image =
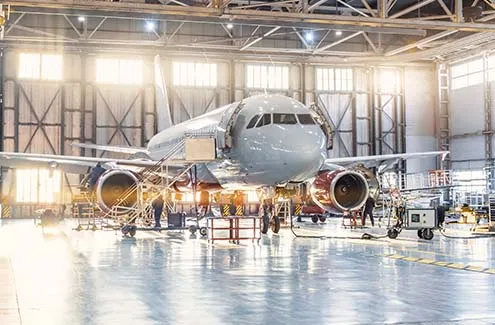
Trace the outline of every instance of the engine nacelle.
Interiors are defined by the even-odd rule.
[[[137,191],[138,180],[135,174],[129,170],[119,169],[111,169],[101,175],[98,181],[96,189],[96,198],[100,208],[105,212],[109,212],[114,207],[113,211],[118,215],[122,215],[130,212],[136,205],[138,200]]]
[[[364,176],[359,172],[350,170],[341,169],[337,170],[330,170],[320,171],[313,181],[310,190],[312,200],[321,208],[329,212],[338,214],[347,211],[351,211],[359,209],[363,206],[367,199],[369,194],[369,190],[368,183]]]

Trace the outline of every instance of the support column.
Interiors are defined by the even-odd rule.
[[[449,102],[449,75],[447,66],[444,64],[438,64],[437,67],[438,89],[436,125],[438,144],[438,150],[450,150],[450,125]],[[447,169],[451,169],[451,165],[450,156],[447,156],[443,166],[441,166],[441,162],[439,158],[437,168],[440,169],[443,167]]]
[[[378,5],[378,12],[379,18],[387,18],[388,16],[387,0],[378,0],[377,7]]]
[[[485,148],[485,165],[487,173],[487,186],[489,191],[494,190],[494,181],[495,179],[493,173],[493,152],[492,148],[493,138],[492,113],[491,115],[492,105],[491,90],[488,73],[488,56],[486,52],[483,56],[483,72],[484,99],[484,126]]]
[[[455,0],[455,21],[456,23],[460,23],[464,22],[463,11],[463,0]]]

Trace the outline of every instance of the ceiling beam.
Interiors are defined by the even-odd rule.
[[[363,33],[364,32],[357,32],[350,35],[339,40],[326,45],[313,51],[313,54],[317,54],[322,52],[337,45],[345,42]]]
[[[261,36],[256,38],[252,41],[246,44],[239,49],[242,51],[250,47],[260,41],[264,38],[269,36],[281,28],[281,27],[278,26],[273,28],[272,29]]]
[[[456,33],[458,31],[445,31],[441,32],[431,36],[418,41],[412,44],[409,44],[405,46],[397,48],[386,53],[385,52],[385,56],[392,56],[409,50],[414,48],[423,46],[429,43]]]
[[[203,21],[218,23],[224,23],[228,20],[234,20],[239,23],[250,23],[268,26],[279,26],[283,23],[290,24],[290,27],[309,28],[313,26],[319,28],[328,28],[333,25],[364,28],[369,27],[376,29],[376,33],[384,33],[379,28],[397,28],[397,32],[403,29],[409,30],[414,29],[449,30],[456,29],[463,31],[475,32],[480,31],[495,31],[495,25],[479,23],[459,23],[440,21],[421,21],[413,19],[396,19],[320,14],[284,12],[276,12],[230,8],[209,8],[203,7],[150,4],[123,2],[115,2],[88,0],[7,0],[18,13],[23,8],[30,8],[35,11],[44,8],[65,10],[71,13],[85,11],[99,12],[108,15],[118,13],[136,14],[141,15],[145,19],[146,15],[160,16],[164,19],[172,20],[176,17],[180,20]],[[420,3],[420,7],[427,3],[437,0],[426,0]],[[408,11],[412,10],[418,5],[409,7]],[[405,13],[400,11],[399,16]],[[375,32],[371,30],[366,32]]]
[[[375,12],[368,3],[367,0],[361,0],[361,1],[364,6],[368,11],[371,15],[372,17],[376,17],[376,13]]]
[[[435,0],[424,0],[421,2],[419,2],[398,12],[390,16],[390,18],[398,18],[408,13],[423,7],[430,4],[431,3],[437,1]]]

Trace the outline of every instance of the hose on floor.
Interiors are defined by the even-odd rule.
[[[291,231],[296,238],[302,238],[323,239],[353,239],[364,240],[379,239],[383,238],[388,237],[387,235],[383,235],[377,236],[367,233],[360,234],[362,235],[360,236],[329,236],[307,235],[303,235],[297,234],[294,230],[293,218],[291,216],[291,223],[290,227]]]

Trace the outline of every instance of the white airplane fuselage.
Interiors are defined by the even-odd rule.
[[[243,99],[243,107],[235,118],[232,130],[232,147],[226,152],[217,147],[217,161],[198,165],[198,181],[205,183],[219,184],[226,189],[251,189],[263,186],[281,185],[290,181],[299,182],[311,178],[319,171],[327,157],[326,136],[319,125],[309,117],[310,110],[295,99],[280,95],[261,95]],[[148,145],[149,156],[154,160],[160,160],[180,141],[188,134],[210,134],[215,136],[222,131],[222,122],[230,118],[239,103],[233,103],[171,127],[156,134],[150,141]]]

